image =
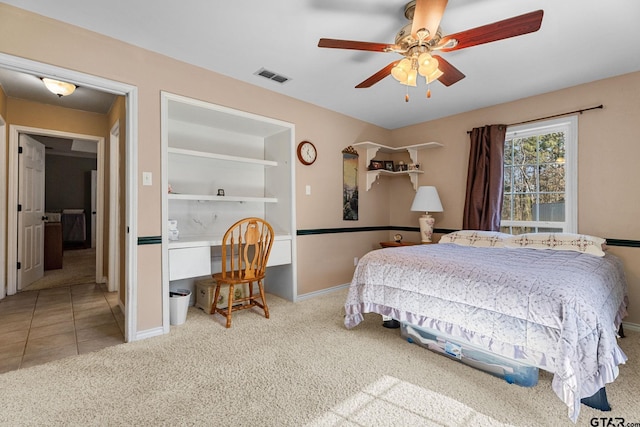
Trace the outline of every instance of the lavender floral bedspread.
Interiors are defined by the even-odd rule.
[[[590,396],[618,376],[618,365],[628,360],[617,344],[617,331],[622,318],[626,315],[627,287],[621,260],[610,254],[600,257],[569,251],[469,247],[452,244],[432,244],[374,250],[362,257],[355,271],[346,302],[345,327],[352,328],[362,321],[364,313],[374,312],[461,338],[497,354],[533,364],[554,374],[552,386],[555,392],[568,407],[570,418],[575,422],[579,414],[581,398]]]

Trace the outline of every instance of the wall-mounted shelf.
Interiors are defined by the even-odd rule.
[[[399,153],[407,151],[412,163],[418,164],[418,151],[424,149],[442,147],[442,144],[435,142],[431,142],[399,147],[392,147],[372,142],[365,142],[353,143],[353,148],[362,148],[366,149],[366,165],[369,165],[371,161],[375,158],[378,152],[393,154]],[[366,189],[369,191],[374,182],[381,176],[387,175],[392,176],[404,175],[409,176],[414,189],[417,191],[418,185],[418,176],[425,172],[422,170],[414,170],[397,172],[393,172],[382,169],[367,171],[366,176]]]

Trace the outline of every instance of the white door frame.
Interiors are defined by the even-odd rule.
[[[6,258],[6,237],[5,218],[4,213],[7,212],[6,207],[6,185],[5,178],[6,152],[6,123],[3,117],[0,114],[0,170],[2,173],[0,177],[0,218],[2,218],[0,225],[0,299],[3,299],[7,294],[7,283],[6,279],[7,263],[5,262]]]
[[[119,136],[120,132],[119,127],[119,121],[116,121],[110,131],[109,150],[110,166],[109,203],[109,251],[108,258],[109,260],[107,278],[108,276],[108,290],[111,292],[120,291],[120,251],[119,236],[120,222],[119,217],[120,211],[118,203],[120,194],[119,187],[120,183],[119,152]]]
[[[137,327],[137,225],[136,217],[137,209],[137,180],[138,160],[137,156],[138,138],[138,89],[134,86],[112,80],[6,54],[0,52],[0,67],[30,74],[35,74],[41,77],[50,77],[67,81],[83,86],[119,95],[126,97],[126,196],[126,225],[128,234],[125,243],[125,286],[126,290],[125,301],[125,341],[130,342],[139,339]],[[5,163],[0,163],[0,188],[6,186]],[[0,212],[0,228],[4,228],[5,219],[12,209],[5,209]],[[2,231],[6,235],[6,228]]]
[[[9,163],[8,186],[8,206],[18,206],[18,155],[19,135],[23,134],[87,140],[97,143],[97,161],[98,165],[104,165],[104,137],[72,133],[40,128],[16,125],[9,125]],[[17,233],[7,233],[7,266],[16,266],[18,259],[18,238]],[[98,181],[98,211],[96,222],[99,231],[102,226],[103,218],[101,199],[104,193],[104,171],[98,166],[99,170]],[[7,274],[8,284],[7,291],[10,296],[18,292],[18,272],[16,268],[8,268]],[[98,233],[96,237],[98,242],[96,249],[96,281],[98,281],[98,271],[102,272],[102,268],[98,269],[98,259],[101,267],[103,254],[102,241],[103,233]],[[9,209],[7,219],[8,230],[17,230],[18,224],[18,214],[17,209]]]

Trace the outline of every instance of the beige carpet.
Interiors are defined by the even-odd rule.
[[[63,253],[63,269],[48,270],[44,272],[44,276],[21,290],[23,291],[38,290],[73,285],[91,283],[95,283],[96,273],[95,269],[96,265],[96,249],[83,249],[65,250]]]
[[[171,334],[138,342],[119,345],[96,352],[0,375],[1,404],[0,425],[79,425],[314,426],[572,426],[565,407],[550,389],[550,374],[542,373],[538,386],[530,388],[515,386],[407,342],[399,336],[399,330],[382,329],[379,315],[368,315],[364,323],[352,330],[343,328],[342,306],[346,292],[342,290],[294,304],[270,296],[271,319],[265,319],[254,312],[246,311],[235,314],[232,329],[224,329],[220,316],[213,317],[191,307],[185,325],[171,327]],[[621,345],[631,360],[622,367],[620,380],[608,386],[608,395],[614,411],[605,413],[583,406],[577,425],[589,426],[592,417],[624,417],[627,422],[640,422],[639,387],[640,333],[629,333]]]

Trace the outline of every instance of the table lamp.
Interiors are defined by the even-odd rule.
[[[443,208],[436,188],[432,186],[420,186],[416,194],[411,207],[411,211],[421,211],[426,213],[419,217],[419,221],[421,238],[422,243],[430,243],[433,232],[434,218],[428,212],[442,212]]]

